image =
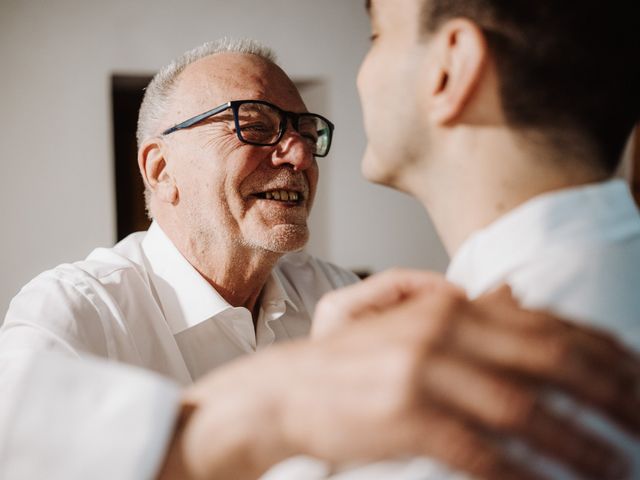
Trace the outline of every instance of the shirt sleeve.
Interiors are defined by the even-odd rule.
[[[96,480],[137,480],[154,478],[161,466],[178,413],[180,388],[170,381],[146,371],[104,360],[84,358],[80,360],[55,352],[42,352],[30,355],[14,353],[0,355],[0,383],[4,385],[0,391],[0,478],[7,480],[27,480],[31,479],[70,480],[90,478]],[[5,376],[13,377],[6,383]]]
[[[180,387],[170,380],[151,372],[93,356],[109,356],[111,347],[105,326],[94,304],[72,281],[47,273],[37,278],[25,287],[12,302],[0,332],[0,478],[4,480],[87,480],[137,480],[154,478],[160,469],[179,410]]]

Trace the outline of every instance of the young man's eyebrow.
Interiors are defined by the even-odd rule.
[[[365,0],[365,7],[369,16],[371,13],[371,0]]]

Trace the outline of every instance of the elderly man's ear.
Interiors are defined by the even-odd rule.
[[[141,174],[146,185],[153,192],[153,196],[160,201],[173,204],[177,203],[178,199],[178,189],[175,180],[168,167],[167,160],[165,156],[166,148],[162,140],[156,138],[145,141],[138,150],[138,163]]]
[[[444,125],[461,120],[469,114],[475,116],[474,112],[478,98],[483,96],[482,84],[488,57],[487,45],[481,30],[473,23],[464,19],[454,19],[443,24],[433,37],[428,63],[424,63],[423,76],[427,81],[422,84],[428,87],[427,93],[428,109],[431,120],[434,124]]]

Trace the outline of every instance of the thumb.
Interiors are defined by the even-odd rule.
[[[376,275],[372,276],[361,282],[342,289],[331,292],[324,296],[317,305],[312,330],[312,337],[316,338],[325,336],[346,325],[362,318],[371,313],[384,311],[397,305],[403,301],[416,295],[434,292],[441,289],[459,290],[447,281],[442,274],[427,271],[403,269],[393,269]]]

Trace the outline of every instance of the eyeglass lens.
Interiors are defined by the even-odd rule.
[[[265,104],[248,102],[240,105],[238,109],[238,121],[242,140],[251,143],[261,145],[272,145],[278,141],[281,133],[281,126],[287,125],[284,113]],[[297,125],[293,125],[304,140],[307,141],[312,153],[318,155],[325,155],[329,146],[330,134],[329,125],[322,119],[313,115],[299,114],[297,120]]]

